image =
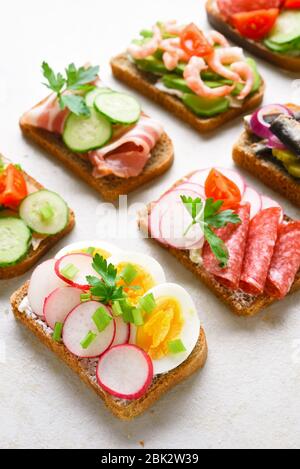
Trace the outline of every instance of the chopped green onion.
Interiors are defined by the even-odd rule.
[[[64,277],[72,281],[79,272],[79,269],[74,265],[73,264],[69,264],[63,268],[60,272],[62,275]]]
[[[140,291],[142,288],[139,286],[130,286],[130,290],[135,291]]]
[[[141,307],[146,313],[151,314],[154,310],[156,307],[156,303],[153,294],[150,294],[140,299],[139,302]]]
[[[53,340],[56,342],[60,342],[62,337],[62,335],[63,323],[57,322],[56,322],[53,335]]]
[[[86,336],[80,343],[81,347],[85,350],[89,348],[92,343],[93,343],[97,336],[97,334],[96,334],[91,331],[89,331],[89,332]]]
[[[178,340],[170,341],[168,344],[168,348],[170,352],[170,353],[175,354],[186,352],[186,349],[183,343],[179,338]]]
[[[52,207],[51,207],[49,203],[47,203],[43,205],[43,206],[39,211],[40,216],[42,220],[46,222],[51,221],[54,215],[54,211]]]
[[[112,309],[115,316],[118,317],[123,315],[123,311],[119,302],[114,302],[112,306]]]
[[[153,36],[153,31],[149,30],[142,30],[140,33],[141,36],[145,38],[152,38]]]
[[[132,311],[133,313],[134,308],[128,303],[126,299],[119,301],[119,303],[121,308],[123,312],[123,319],[125,323],[134,323],[133,316]]]
[[[111,315],[110,315],[104,307],[99,307],[101,308],[97,309],[92,318],[99,332],[103,332],[108,326],[111,323],[112,319]]]
[[[138,327],[144,325],[144,320],[142,310],[139,308],[135,308],[132,313],[133,317],[134,325]]]
[[[121,274],[121,278],[124,280],[127,285],[130,285],[135,279],[138,275],[138,272],[133,265],[129,264],[127,264],[123,270]]]
[[[89,247],[86,252],[88,255],[94,256],[94,253],[96,248],[94,247]]]
[[[91,299],[91,293],[85,293],[80,295],[80,299],[81,303],[89,302]]]

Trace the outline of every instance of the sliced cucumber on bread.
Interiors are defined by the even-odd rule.
[[[94,105],[97,111],[102,114],[113,123],[128,125],[136,123],[139,119],[141,114],[141,109],[140,105],[136,99],[129,95],[122,93],[113,92],[109,93],[101,93],[96,97]]]
[[[13,217],[0,218],[0,267],[2,268],[14,265],[21,261],[26,255],[29,249],[31,238],[31,232],[27,225],[21,219]]]

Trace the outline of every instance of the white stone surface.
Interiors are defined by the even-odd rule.
[[[171,257],[153,244],[141,239],[136,232],[135,239],[115,239],[117,246],[152,254],[163,264],[169,280],[183,284],[194,296],[208,338],[210,354],[205,370],[176,388],[157,403],[150,412],[131,423],[121,423],[107,412],[101,401],[27,331],[16,324],[9,310],[9,296],[27,277],[0,283],[0,446],[7,448],[139,448],[141,439],[147,448],[296,448],[300,445],[300,334],[299,294],[277,304],[256,318],[247,320],[235,317],[203,286]],[[76,211],[77,227],[68,241],[76,241],[104,234],[104,226],[111,224],[106,216],[101,224],[101,201],[94,191],[62,168],[56,161],[23,139],[18,128],[18,120],[21,114],[46,94],[41,84],[40,64],[46,59],[56,69],[61,69],[71,61],[101,63],[101,76],[111,85],[121,89],[127,89],[112,78],[108,62],[112,55],[122,51],[138,31],[160,19],[177,18],[183,22],[195,21],[207,28],[202,0],[153,0],[149,2],[142,0],[90,0],[85,3],[79,0],[25,1],[9,0],[1,10],[0,31],[0,151],[17,162],[48,187],[61,193]],[[176,162],[169,173],[130,196],[129,203],[147,202],[158,196],[171,183],[188,171],[213,165],[232,166],[231,148],[241,131],[241,120],[234,121],[211,135],[203,137],[146,99],[142,99],[145,110],[155,117],[161,119],[175,144]],[[295,77],[259,61],[260,68],[267,82],[266,102],[290,102],[297,89],[291,85]],[[277,196],[259,182],[249,177],[249,181],[259,190],[271,196]],[[295,216],[300,214],[287,201],[278,197],[287,212]]]

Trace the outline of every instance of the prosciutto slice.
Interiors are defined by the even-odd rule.
[[[69,109],[62,110],[55,94],[52,94],[42,101],[36,106],[22,116],[21,121],[21,125],[28,125],[46,130],[50,132],[61,134],[63,133],[65,122],[69,114]]]
[[[146,116],[142,116],[137,125],[120,138],[116,140],[111,144],[96,151],[90,152],[89,157],[94,167],[93,176],[99,178],[108,175],[113,174],[119,177],[126,178],[138,176],[142,171],[150,157],[152,151],[163,132],[162,126],[156,121]]]

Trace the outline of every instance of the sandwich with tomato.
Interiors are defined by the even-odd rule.
[[[208,0],[206,4],[206,8],[210,24],[238,44],[247,49],[254,54],[274,64],[279,67],[291,71],[300,72],[300,0]]]
[[[0,155],[0,280],[16,277],[25,273],[49,250],[61,239],[73,229],[75,221],[73,212],[69,208],[65,201],[57,194],[44,188],[35,180],[24,172],[22,168]]]
[[[169,110],[173,114],[192,126],[201,133],[208,132],[217,128],[250,109],[257,107],[263,98],[264,84],[254,60],[246,57],[242,48],[232,47],[225,36],[216,31],[203,32],[196,24],[180,24],[175,21],[168,21],[155,23],[150,29],[142,30],[139,38],[132,41],[125,52],[112,59],[111,64],[113,72],[116,77]]]

